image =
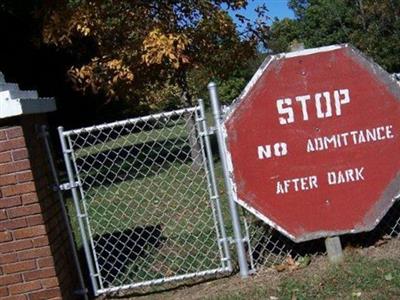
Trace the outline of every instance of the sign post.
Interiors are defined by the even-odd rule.
[[[222,129],[226,152],[228,177],[234,201],[241,205],[271,226],[296,242],[373,230],[393,204],[400,191],[400,156],[396,154],[400,148],[400,87],[388,73],[357,50],[348,45],[336,45],[271,56],[267,58],[243,92],[224,117]],[[338,239],[326,240],[327,245],[337,244]]]
[[[227,191],[228,197],[229,207],[230,213],[232,220],[233,232],[237,251],[240,273],[242,278],[248,278],[248,268],[246,258],[245,248],[240,226],[240,221],[237,206],[233,199],[232,189],[228,177],[229,176],[228,171],[227,160],[225,155],[226,153],[225,145],[223,141],[222,131],[221,126],[221,122],[220,103],[218,97],[217,88],[215,83],[211,82],[208,86],[212,108],[217,139],[218,143],[223,172],[224,172],[225,186]]]
[[[325,244],[329,260],[334,264],[342,263],[343,259],[343,253],[341,244],[340,239],[337,235],[336,237],[327,237],[325,240]]]

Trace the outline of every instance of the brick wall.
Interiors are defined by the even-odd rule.
[[[45,123],[43,117],[37,116],[26,116],[17,120],[13,119],[13,126],[0,126],[0,299],[8,300],[15,299],[75,299],[73,292],[77,287],[77,281],[70,249],[68,243],[65,225],[62,216],[59,202],[51,188],[53,182],[48,165],[43,142],[35,131],[35,125]]]

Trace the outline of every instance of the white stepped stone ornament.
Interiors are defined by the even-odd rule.
[[[0,71],[0,119],[2,119],[20,115],[29,114],[50,112],[56,110],[56,104],[54,98],[42,98],[38,97],[37,91],[30,91],[20,90],[18,84],[14,83],[7,83],[4,78],[4,76]]]
[[[0,91],[0,99],[4,99],[8,100],[11,99],[34,99],[38,98],[38,94],[37,91],[31,90],[27,91],[23,90],[6,90],[4,91]]]
[[[10,83],[0,82],[0,91],[15,90],[19,90],[19,88],[18,84],[14,83]]]

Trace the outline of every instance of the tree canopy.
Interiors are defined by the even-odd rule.
[[[26,64],[39,66],[43,83],[53,81],[56,71],[58,80],[64,76],[72,90],[68,95],[75,99],[66,99],[66,87],[58,94],[59,102],[83,100],[82,95],[91,102],[96,111],[106,114],[110,110],[134,114],[191,105],[195,97],[199,96],[210,79],[222,82],[229,81],[234,82],[237,93],[245,83],[251,74],[240,70],[248,70],[249,62],[258,57],[257,46],[265,39],[267,18],[265,5],[256,9],[260,17],[257,22],[253,22],[240,15],[236,15],[242,24],[240,31],[228,12],[234,13],[248,5],[248,1],[240,0],[198,0],[194,1],[168,0],[164,1],[150,0],[38,0],[18,1],[4,0],[0,7],[0,15],[3,25],[21,22],[15,35],[10,36],[3,27],[1,32],[8,35],[12,45],[23,44],[25,51],[19,50],[20,54],[33,58]],[[0,58],[0,67],[11,68],[5,58]],[[13,55],[11,46],[7,54]],[[53,74],[43,75],[51,69]],[[58,81],[55,86],[62,84]]]
[[[400,0],[383,0],[379,1],[373,0],[289,0],[289,6],[295,13],[295,20],[284,19],[275,21],[271,26],[268,39],[269,48],[275,52],[287,51],[293,41],[303,42],[306,48],[339,43],[351,43],[372,57],[390,72],[398,72],[400,68],[400,27]]]
[[[256,9],[259,17],[256,21],[251,21],[238,14],[239,10],[246,7],[250,0],[163,0],[3,0],[0,4],[0,32],[5,42],[1,47],[0,68],[9,80],[21,83],[23,88],[38,89],[42,96],[57,96],[62,123],[78,123],[70,120],[72,116],[84,122],[94,122],[191,105],[196,97],[205,97],[208,80],[215,80],[219,83],[222,101],[228,102],[237,96],[245,85],[264,56],[263,52],[283,52],[289,50],[290,45],[301,42],[308,48],[338,43],[351,43],[372,57],[390,72],[400,72],[400,0],[290,0],[288,5],[295,13],[295,19],[274,20],[271,26],[267,26],[267,8],[263,5]],[[240,24],[232,20],[231,15],[236,13]]]

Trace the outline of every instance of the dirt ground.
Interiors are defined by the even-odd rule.
[[[314,276],[322,276],[327,270],[330,265],[326,256],[320,256],[312,259],[309,265],[303,268],[291,270],[279,271],[275,268],[271,268],[258,271],[257,273],[244,280],[241,279],[238,274],[227,277],[190,286],[185,286],[162,292],[144,295],[117,296],[104,298],[102,299],[122,299],[126,300],[131,299],[150,300],[167,299],[188,299],[192,300],[199,299],[227,299],[237,292],[253,295],[250,291],[262,287],[266,295],[270,295],[266,299],[276,300],[279,296],[279,286],[282,281],[288,278],[296,279],[300,279],[311,274]],[[391,240],[380,240],[373,246],[365,248],[351,248],[349,247],[345,249],[345,257],[350,257],[354,255],[359,255],[372,260],[387,259],[400,260],[400,239],[393,239]],[[255,296],[250,296],[250,299]]]

